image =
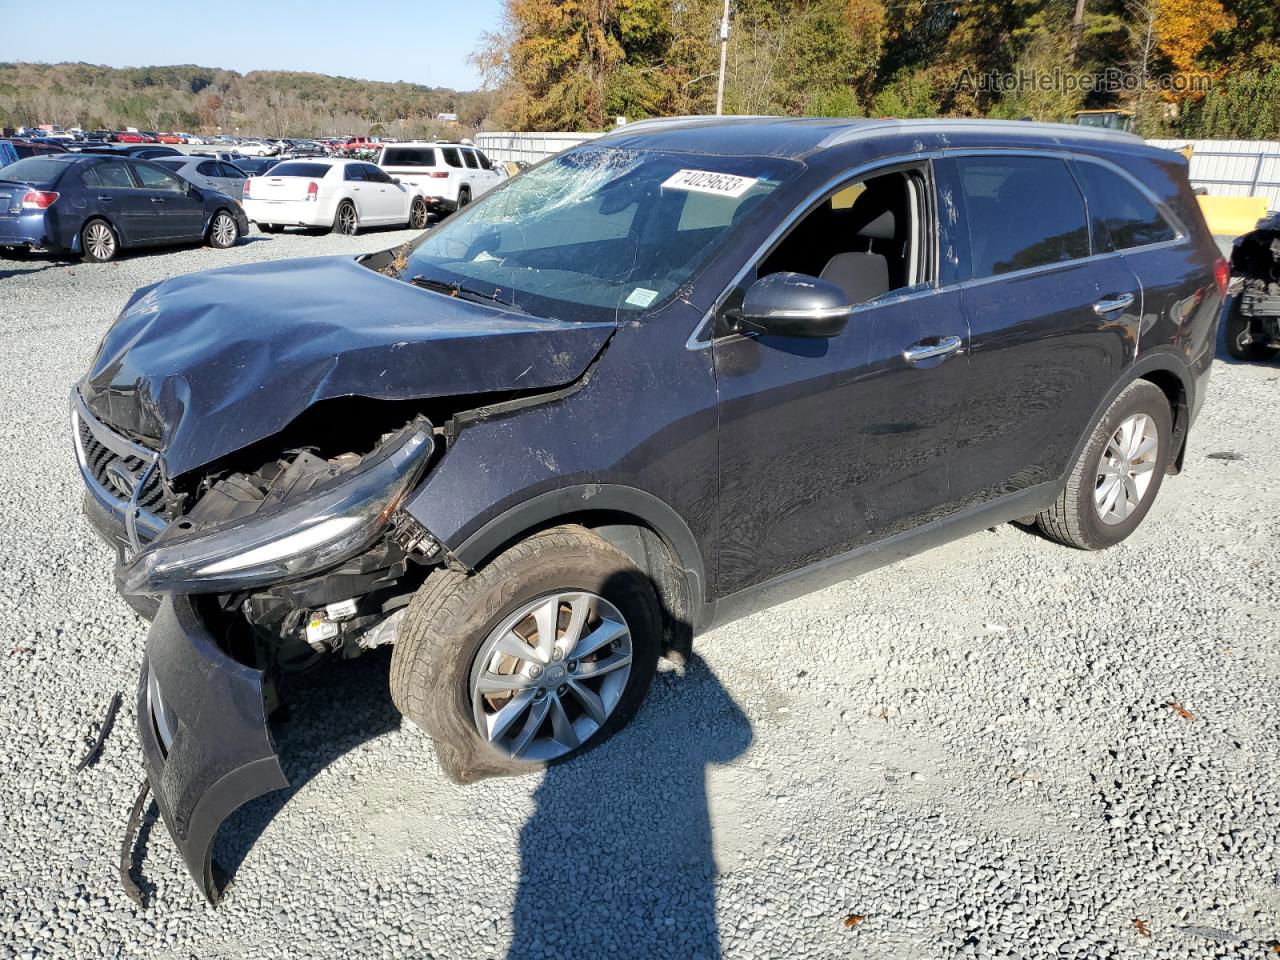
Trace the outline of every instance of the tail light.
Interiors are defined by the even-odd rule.
[[[59,196],[56,192],[32,190],[28,190],[23,197],[21,205],[23,209],[35,209],[42,210],[52,206]]]
[[[1221,296],[1225,297],[1230,279],[1230,264],[1223,258],[1219,256],[1214,265],[1214,272],[1215,280]]]
[[[250,198],[251,194],[251,188],[252,178],[246,178],[243,184],[242,193],[242,198]]]
[[[308,183],[307,192],[307,200],[318,200],[318,194],[319,190],[318,183],[314,181]]]
[[[448,177],[448,173],[441,171],[434,171],[426,173],[429,178],[444,179]]]

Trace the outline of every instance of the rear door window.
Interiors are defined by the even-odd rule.
[[[460,169],[463,165],[457,148],[447,147],[440,150],[446,165]]]
[[[196,169],[197,173],[203,176],[210,177],[216,177],[223,176],[220,169],[220,165],[215,161],[206,161],[199,164]]]
[[[87,185],[90,181],[88,176],[92,174],[96,179],[95,185],[105,188],[133,188],[137,186],[132,178],[124,161],[111,159],[102,161],[93,166],[92,170],[86,172],[85,181]]]
[[[956,159],[967,214],[973,279],[978,279],[1089,256],[1090,247],[1084,200],[1064,160],[1050,157],[961,157]]]
[[[361,164],[350,164],[346,166],[344,173],[344,181],[365,181],[366,177]]]
[[[138,163],[132,167],[143,188],[171,192],[180,193],[185,191],[183,183],[179,178],[157,166],[145,163]]]
[[[1099,164],[1086,161],[1077,161],[1075,165],[1086,194],[1096,247],[1101,251],[1122,250],[1175,239],[1177,234],[1152,202],[1136,187],[1121,175]]]

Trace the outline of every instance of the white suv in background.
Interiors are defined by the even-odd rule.
[[[418,188],[425,197],[432,212],[441,213],[452,212],[479,197],[506,178],[505,171],[490,161],[481,151],[470,145],[445,142],[408,142],[385,145],[375,162],[390,175],[413,187]]]

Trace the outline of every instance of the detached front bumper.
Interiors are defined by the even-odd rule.
[[[288,786],[269,732],[263,697],[263,673],[238,662],[219,649],[189,597],[180,595],[163,598],[150,631],[138,689],[137,717],[148,780],[165,823],[193,879],[213,904],[222,896],[213,876],[211,856],[214,839],[222,822],[241,805],[262,794]]]

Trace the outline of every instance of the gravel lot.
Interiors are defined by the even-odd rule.
[[[146,628],[112,592],[109,555],[79,516],[80,484],[67,437],[66,393],[131,289],[170,275],[269,258],[381,249],[410,235],[386,232],[351,238],[256,234],[235,250],[180,249],[94,266],[0,260],[0,437],[9,455],[0,480],[0,617],[0,958],[38,956],[788,957],[1265,957],[1280,934],[1280,614],[1277,599],[1280,366],[1218,362],[1182,477],[1170,479],[1139,534],[1105,554],[1075,553],[1008,525],[701,637],[688,670],[663,669],[637,722],[602,748],[545,776],[456,787],[442,780],[427,738],[400,721],[386,692],[387,651],[313,674],[292,689],[293,720],[278,737],[291,788],[244,807],[221,832],[216,856],[235,872],[234,890],[220,909],[204,906],[160,824],[149,818],[141,843],[150,907],[138,910],[122,893],[116,867],[125,820],[142,775],[131,702]],[[98,766],[76,776],[88,732],[116,689],[126,701]]]

